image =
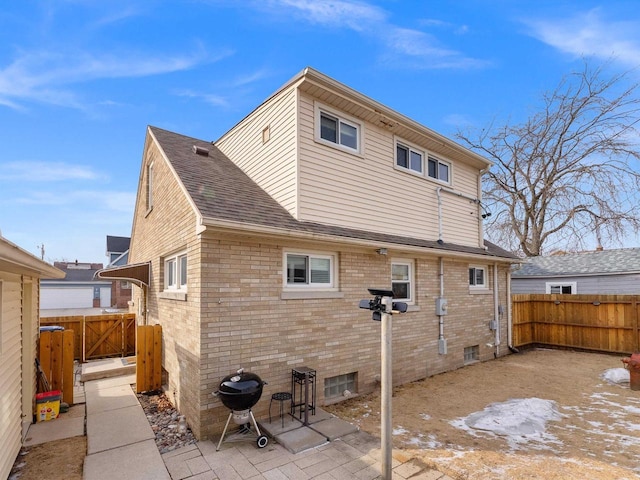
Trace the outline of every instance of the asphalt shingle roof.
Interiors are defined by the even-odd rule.
[[[212,143],[150,126],[150,130],[180,179],[201,215],[205,218],[233,221],[247,224],[287,229],[294,232],[320,234],[368,241],[389,243],[510,259],[516,259],[514,255],[485,240],[486,249],[465,246],[448,243],[440,244],[436,241],[372,232],[297,220],[283,207],[252,180]],[[208,157],[194,152],[194,146],[208,150]]]
[[[130,237],[111,236],[107,235],[106,240],[106,251],[114,253],[123,253],[129,250],[130,244]]]
[[[521,268],[513,272],[513,277],[539,276],[561,276],[624,273],[640,272],[640,248],[594,251],[548,256],[532,257],[522,264]]]

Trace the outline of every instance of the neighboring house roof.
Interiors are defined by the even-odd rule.
[[[330,237],[383,244],[392,244],[466,254],[480,255],[515,261],[515,256],[489,242],[485,242],[486,249],[427,240],[366,231],[297,220],[283,207],[262,189],[216,147],[211,143],[150,126],[149,131],[176,174],[203,225],[218,225],[291,235]]]
[[[54,283],[58,285],[66,284],[91,283],[97,283],[94,279],[94,274],[104,266],[100,263],[94,263],[90,264],[86,263],[62,262],[54,262],[54,266],[67,274],[65,275],[63,280],[52,280],[48,277],[42,280],[44,284],[52,284]],[[102,284],[106,282],[99,282]]]
[[[130,237],[111,236],[107,235],[106,240],[106,251],[109,253],[117,253],[121,254],[128,251],[130,246]]]
[[[535,277],[559,277],[640,273],[640,248],[623,249],[594,251],[547,256],[532,257],[523,262],[520,268],[512,272],[512,278]]]
[[[57,278],[64,278],[65,273],[59,269],[41,260],[4,238],[0,234],[0,271],[21,274],[32,274],[38,277]]]

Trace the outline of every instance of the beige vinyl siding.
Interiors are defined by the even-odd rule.
[[[0,478],[8,478],[12,466],[21,446],[21,434],[22,430],[21,421],[22,406],[21,393],[21,348],[22,344],[21,331],[21,283],[20,276],[0,272],[0,285],[2,289],[1,339],[0,366],[0,390],[2,394],[2,415],[0,415],[0,436],[3,446],[0,450]]]
[[[221,138],[215,145],[248,175],[256,183],[295,217],[297,213],[296,190],[296,90],[292,87],[267,101]],[[265,126],[270,128],[270,140],[263,144],[262,133]]]
[[[363,142],[362,155],[351,154],[314,141],[314,100],[303,93],[300,99],[299,126],[300,130],[299,189],[299,219],[353,228],[434,240],[438,239],[439,231],[437,191],[438,187],[451,188],[473,198],[477,198],[477,170],[472,167],[451,162],[451,186],[406,172],[395,168],[395,151],[394,134],[370,124],[363,123],[361,135]],[[479,226],[477,205],[464,198],[442,193],[442,221],[444,241],[464,245],[479,246]],[[396,222],[402,216],[402,223]]]

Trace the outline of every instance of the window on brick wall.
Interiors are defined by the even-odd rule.
[[[407,302],[412,302],[414,297],[413,293],[414,285],[414,264],[412,260],[403,260],[393,259],[391,266],[391,278],[392,290],[394,294],[394,300],[397,300]]]
[[[284,283],[287,288],[333,288],[337,286],[335,277],[336,265],[336,256],[332,255],[300,252],[285,252],[285,259],[286,267],[284,270]]]
[[[154,165],[152,161],[147,165],[146,174],[146,203],[147,211],[151,210],[153,206],[153,186],[154,174],[153,176],[154,169]]]
[[[469,346],[464,348],[464,364],[474,363],[475,362],[479,360],[479,345],[475,345],[473,346]]]
[[[356,392],[357,381],[357,372],[352,372],[347,374],[326,378],[324,384],[324,397],[327,399],[345,396],[345,392],[354,393]]]
[[[165,257],[164,264],[164,286],[165,290],[186,291],[187,287],[187,256],[186,252],[181,252],[177,254]]]
[[[487,271],[485,267],[479,266],[469,266],[469,284],[470,288],[484,289],[488,288],[487,281]]]

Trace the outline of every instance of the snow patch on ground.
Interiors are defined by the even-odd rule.
[[[546,445],[559,443],[555,436],[546,433],[546,422],[551,421],[557,421],[562,419],[563,415],[559,412],[556,402],[537,398],[527,398],[525,399],[512,399],[504,402],[489,404],[483,411],[473,413],[469,416],[457,419],[450,422],[454,427],[462,429],[473,435],[477,436],[478,432],[505,437],[511,448],[516,451],[523,444],[528,444],[528,448],[534,448],[532,444],[537,444],[537,449],[553,448]]]
[[[628,370],[620,367],[621,368],[614,368],[606,370],[601,376],[602,379],[612,384],[618,384],[620,385],[629,384],[630,380],[630,375]]]

